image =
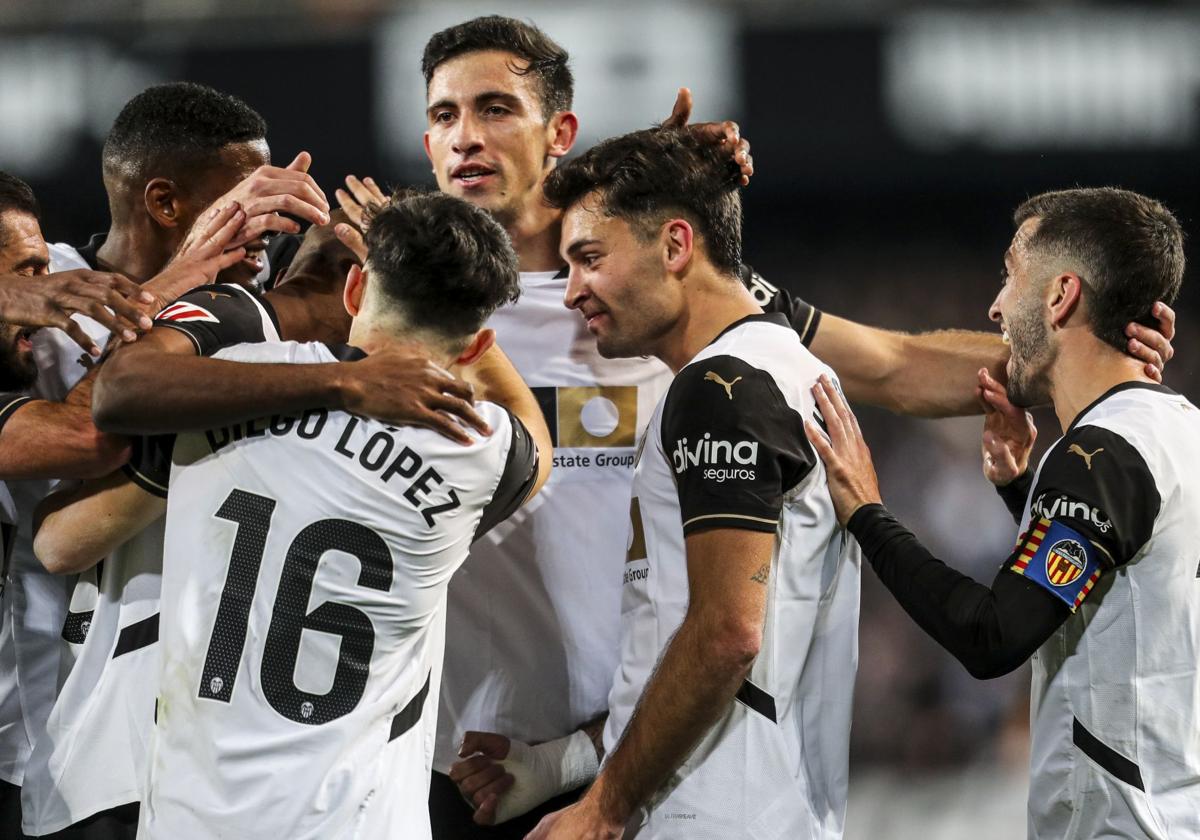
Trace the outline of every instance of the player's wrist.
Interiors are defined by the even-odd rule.
[[[595,746],[587,733],[581,730],[561,738],[535,745],[511,739],[508,756],[499,762],[514,779],[513,786],[500,798],[495,821],[498,824],[521,815],[554,797],[586,785],[596,777],[599,769],[599,762]]]

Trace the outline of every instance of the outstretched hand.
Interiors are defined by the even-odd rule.
[[[680,88],[670,116],[659,125],[663,128],[680,129],[685,128],[701,140],[724,148],[741,171],[740,182],[743,186],[748,185],[754,173],[753,160],[750,154],[750,143],[740,136],[740,128],[736,122],[730,121],[689,124],[693,105],[692,95],[689,88]]]
[[[93,319],[116,335],[130,341],[136,338],[136,329],[150,329],[151,322],[145,310],[153,306],[154,298],[132,281],[118,274],[79,269],[35,277],[14,276],[0,278],[0,320],[11,324],[28,327],[57,327],[65,332],[93,357],[99,357],[101,349],[71,315],[80,313]]]
[[[370,213],[387,202],[387,196],[370,176],[361,179],[352,175],[347,175],[345,179],[346,189],[336,189],[335,194],[340,206],[352,223],[365,233]]]
[[[826,424],[828,437],[810,420],[805,420],[805,432],[811,444],[825,463],[829,488],[839,523],[844,526],[860,507],[881,501],[877,478],[869,451],[856,418],[841,394],[826,375],[822,375],[812,390],[818,408]]]
[[[983,407],[985,419],[982,442],[983,473],[993,485],[1003,487],[1021,476],[1026,470],[1037,433],[1032,417],[1029,413],[1009,403],[1005,387],[992,377],[985,367],[978,372],[979,380],[977,394]]]

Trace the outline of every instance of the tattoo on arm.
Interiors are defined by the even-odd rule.
[[[751,576],[750,580],[765,585],[768,583],[770,570],[770,563],[765,563]]]

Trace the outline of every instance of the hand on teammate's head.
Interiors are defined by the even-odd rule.
[[[730,121],[689,124],[693,103],[691,92],[687,87],[679,89],[675,103],[669,117],[661,123],[660,127],[673,129],[686,128],[696,136],[725,148],[740,169],[742,186],[748,185],[754,173],[753,160],[750,153],[750,142],[740,136],[740,128],[736,122]]]
[[[328,223],[330,206],[325,194],[307,171],[312,161],[310,153],[301,151],[287,167],[261,166],[215,202],[214,206],[222,207],[234,203],[239,204],[246,214],[246,222],[231,244],[236,246],[254,242],[269,233],[299,233],[302,221],[320,225]]]

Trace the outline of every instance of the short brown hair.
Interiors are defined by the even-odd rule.
[[[1028,243],[1030,247],[1078,261],[1081,275],[1091,293],[1087,301],[1088,320],[1094,335],[1123,352],[1128,344],[1124,329],[1131,320],[1151,327],[1158,326],[1150,311],[1157,300],[1172,304],[1181,287],[1185,266],[1182,229],[1173,214],[1161,202],[1130,191],[1110,187],[1053,191],[1034,196],[1021,204],[1013,214],[1016,227],[1035,217],[1039,225]]]

